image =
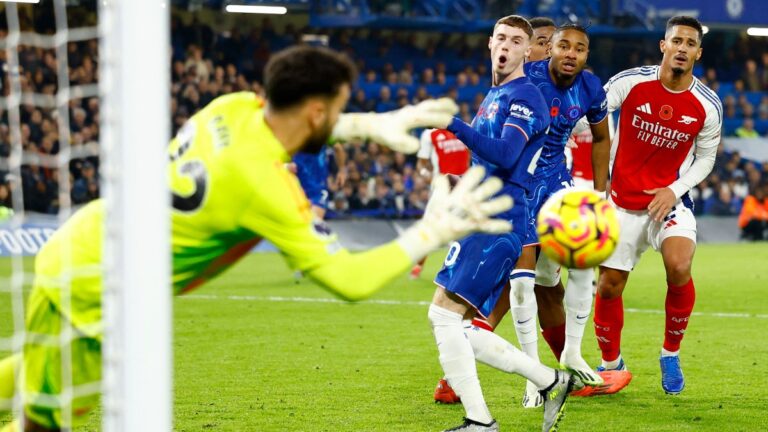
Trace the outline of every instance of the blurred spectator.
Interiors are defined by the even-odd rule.
[[[737,119],[737,112],[736,99],[732,94],[728,94],[723,100],[724,114],[724,118],[731,119]]]
[[[768,120],[768,95],[763,95],[761,99],[761,101],[758,107],[758,118],[761,120]]]
[[[347,111],[352,112],[367,112],[375,110],[375,102],[372,100],[366,98],[365,90],[360,89],[356,90],[352,99],[348,104]]]
[[[377,207],[377,203],[371,199],[369,191],[368,184],[364,182],[358,184],[354,194],[350,197],[349,202],[349,206],[350,210],[366,210],[373,209]]]
[[[73,204],[82,204],[98,197],[98,186],[99,180],[96,175],[95,168],[91,162],[87,161],[82,163],[80,170],[80,177],[75,180],[72,187],[71,196]],[[96,188],[92,187],[96,184]]]
[[[434,71],[430,68],[426,68],[422,71],[420,83],[424,85],[429,85],[434,84],[435,80]],[[445,76],[446,75],[442,74],[444,80]]]
[[[721,185],[716,192],[708,201],[705,201],[705,213],[706,213],[718,216],[729,216],[738,214],[738,201],[734,199],[732,192],[727,186]]]
[[[397,108],[396,103],[392,100],[390,87],[385,85],[386,86],[382,86],[379,92],[379,99],[376,105],[376,112],[382,112],[389,111]]]
[[[737,137],[744,138],[755,138],[760,137],[758,133],[754,128],[754,120],[750,118],[744,118],[741,126],[735,130],[735,134]]]
[[[764,50],[761,56],[761,81],[763,84],[763,90],[768,90],[768,50]]]
[[[744,82],[744,86],[747,91],[754,92],[761,91],[763,88],[760,75],[757,70],[757,64],[754,60],[750,59],[745,62],[745,68],[742,74],[741,78]]]
[[[706,69],[705,77],[703,79],[706,85],[711,89],[716,92],[720,89],[720,84],[717,78],[717,70],[711,67]]]
[[[746,95],[742,93],[738,97],[738,106],[741,111],[741,116],[747,118],[752,118],[754,115],[754,107],[749,100]]]
[[[459,101],[458,89],[462,87],[459,118],[470,123],[482,101],[489,78],[487,50],[478,46],[472,35],[419,34],[400,30],[392,32],[373,29],[332,30],[322,32],[330,35],[330,44],[350,54],[363,72],[359,88],[354,88],[348,111],[382,111],[444,95]],[[283,32],[270,20],[235,28],[230,31],[218,31],[196,19],[196,13],[175,11],[172,26],[173,57],[169,65],[172,76],[171,116],[174,133],[194,113],[220,95],[236,91],[249,90],[261,93],[261,69],[272,53],[296,41],[303,31],[287,24]],[[373,143],[346,143],[348,183],[332,190],[331,210],[337,215],[415,215],[423,209],[428,197],[428,182],[412,169],[415,162],[411,156],[396,154]],[[768,86],[768,41],[746,37],[718,41],[717,51],[722,56],[705,56],[700,65],[703,74],[702,81],[722,97],[727,133],[754,137],[768,126],[768,95],[759,96],[748,92],[760,91]],[[21,142],[26,155],[55,155],[68,144],[78,151],[84,151],[99,138],[98,97],[71,100],[69,104],[70,143],[61,142],[56,111],[22,104]],[[725,152],[720,148],[712,175],[692,190],[697,210],[734,215],[749,191],[767,181],[768,165],[744,160],[736,153]],[[21,84],[25,92],[56,96],[58,66],[55,50],[20,46]],[[58,176],[54,170],[31,164],[23,166],[20,184],[31,194],[23,199],[28,210],[51,212],[58,207]],[[626,68],[657,61],[640,39],[617,44],[618,49],[628,49],[625,55],[602,54],[597,50],[589,59],[597,74],[605,79]],[[71,83],[79,85],[97,82],[99,70],[98,41],[67,43]],[[70,196],[74,204],[84,203],[98,196],[98,161],[77,159],[70,165],[71,185]],[[7,116],[0,108],[0,157],[9,157],[11,145]],[[5,52],[0,50],[0,65],[4,64]],[[0,182],[0,206],[4,186]],[[716,39],[708,37],[704,41],[705,45]],[[7,86],[3,86],[3,96],[7,96]],[[713,52],[710,44],[704,49]]]
[[[741,230],[741,238],[752,241],[763,240],[766,238],[766,231],[768,228],[768,198],[766,195],[768,185],[754,188],[753,192],[747,196],[739,214],[738,223]]]

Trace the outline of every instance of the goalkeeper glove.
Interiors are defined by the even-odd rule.
[[[446,128],[458,111],[458,107],[454,101],[448,98],[427,100],[415,105],[409,105],[397,110],[384,113],[349,113],[341,115],[332,133],[333,138],[347,141],[360,138],[369,139],[375,142],[388,147],[398,152],[409,153],[416,153],[420,146],[418,138],[409,134],[410,130],[416,128]]]
[[[428,203],[423,217],[400,236],[397,241],[415,262],[440,247],[474,232],[482,232],[496,234],[509,232],[512,228],[510,222],[491,217],[511,208],[513,204],[511,196],[505,195],[492,198],[502,187],[502,181],[495,177],[491,177],[484,181],[485,172],[484,168],[478,166],[471,168],[451,191],[447,176],[442,176],[435,181],[431,198]]]

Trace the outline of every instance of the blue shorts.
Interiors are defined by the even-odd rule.
[[[329,192],[325,184],[320,184],[316,182],[309,187],[302,185],[308,199],[313,206],[320,207],[324,209],[328,209],[329,196]]]
[[[329,192],[327,186],[327,180],[329,173],[325,151],[318,154],[303,153],[299,152],[294,156],[294,160],[297,170],[297,176],[304,191],[309,201],[315,206],[323,208],[328,208]]]
[[[490,312],[485,304],[495,304],[507,282],[510,272],[514,267],[522,251],[522,239],[525,232],[528,213],[522,189],[516,186],[506,185],[501,192],[513,196],[515,207],[497,217],[512,221],[513,231],[502,235],[474,234],[451,244],[442,268],[435,277],[435,283],[462,298],[473,307],[484,317]]]
[[[536,219],[541,208],[550,196],[563,189],[574,187],[572,177],[564,163],[546,173],[536,174],[531,178],[526,196],[527,204],[529,211],[529,215],[526,232],[524,237],[523,246],[534,245],[539,243],[537,232],[537,224]]]

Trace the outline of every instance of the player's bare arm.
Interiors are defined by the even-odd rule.
[[[348,176],[348,171],[346,165],[347,159],[347,155],[345,149],[341,143],[335,143],[333,146],[335,157],[336,164],[338,171],[335,180],[335,184],[337,188],[343,187],[347,180]]]
[[[603,120],[596,124],[590,124],[590,128],[593,136],[592,159],[594,178],[594,186],[597,191],[606,191],[608,176],[611,143],[608,124],[608,115]]]

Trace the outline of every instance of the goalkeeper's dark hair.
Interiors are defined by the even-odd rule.
[[[685,26],[693,28],[697,30],[698,34],[698,39],[700,43],[703,38],[703,28],[701,23],[696,18],[688,16],[679,15],[672,17],[668,20],[666,25],[665,36],[670,31],[672,27],[677,26]]]
[[[551,18],[545,17],[535,17],[528,20],[531,26],[534,30],[538,28],[547,27],[557,27],[556,23]]]
[[[510,15],[501,18],[495,23],[494,27],[494,31],[499,26],[504,24],[512,27],[516,27],[522,30],[531,38],[533,34],[533,30],[529,21],[523,17],[518,15]]]
[[[586,27],[582,25],[574,23],[566,23],[557,27],[553,35],[554,39],[554,35],[568,30],[572,30],[580,32],[584,34],[589,41],[589,35]]]
[[[264,72],[264,87],[267,100],[272,108],[279,110],[289,108],[299,104],[309,97],[320,96],[331,98],[335,97],[343,84],[351,84],[355,82],[357,75],[357,69],[351,60],[345,55],[327,48],[301,45],[285,49],[273,55],[267,63]]]

